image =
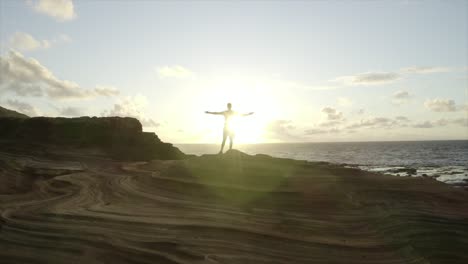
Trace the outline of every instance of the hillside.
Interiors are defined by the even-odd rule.
[[[24,114],[11,110],[5,108],[1,106],[0,107],[0,117],[7,117],[24,118],[28,118],[28,116]]]

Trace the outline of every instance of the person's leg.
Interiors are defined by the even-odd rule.
[[[234,134],[232,133],[229,135],[230,143],[229,149],[232,149],[234,138]]]
[[[223,138],[220,151],[219,153],[220,155],[223,151],[227,136],[227,134],[225,130],[223,133]]]

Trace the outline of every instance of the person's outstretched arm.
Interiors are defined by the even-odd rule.
[[[205,111],[206,114],[221,115],[224,113],[222,112],[215,112]]]
[[[249,112],[251,113],[241,114],[241,116],[248,116],[254,114],[254,112]]]

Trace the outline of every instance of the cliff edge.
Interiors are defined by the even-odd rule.
[[[152,132],[143,132],[141,123],[137,119],[128,117],[90,117],[68,118],[58,117],[54,118],[48,117],[35,117],[29,118],[26,116],[14,115],[15,111],[5,111],[5,115],[0,115],[0,146],[17,147],[23,147],[23,149],[28,149],[41,148],[50,146],[54,147],[75,148],[96,148],[101,150],[113,158],[122,160],[181,159],[185,157],[184,153],[169,143],[162,142],[156,134]]]

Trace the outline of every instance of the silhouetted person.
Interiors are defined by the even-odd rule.
[[[232,110],[232,104],[228,102],[227,106],[228,110],[220,112],[213,112],[207,111],[204,113],[208,114],[219,115],[223,115],[225,119],[224,127],[223,132],[223,138],[220,151],[220,155],[223,151],[224,147],[227,137],[229,137],[230,141],[230,145],[229,149],[232,149],[233,143],[234,138],[235,134],[232,127],[232,121],[233,117],[238,115],[243,116],[248,116],[253,114],[253,112],[252,112],[245,114],[240,114]]]

